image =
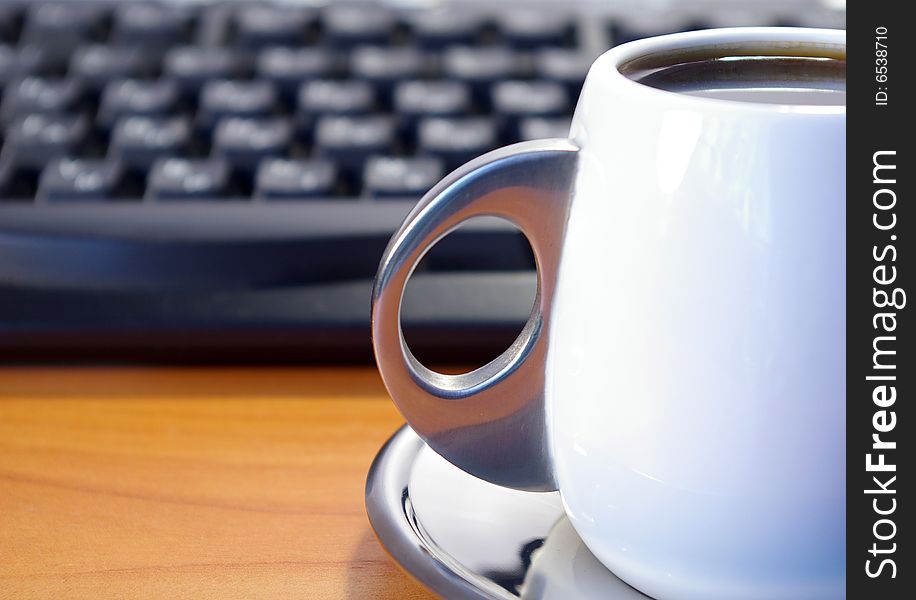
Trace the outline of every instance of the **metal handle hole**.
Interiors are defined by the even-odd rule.
[[[537,278],[533,251],[525,235],[511,222],[498,216],[472,217],[434,245],[421,260],[407,284],[401,304],[401,325],[406,345],[420,364],[431,370],[430,365],[442,366],[436,373],[453,375],[474,370],[491,362],[516,341],[532,311],[537,294]],[[443,334],[441,323],[446,319],[457,324]]]

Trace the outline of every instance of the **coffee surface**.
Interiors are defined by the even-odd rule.
[[[824,57],[744,56],[725,56],[664,64],[651,64],[628,70],[622,69],[625,75],[637,82],[659,89],[696,96],[726,100],[773,104],[795,105],[846,106],[846,61],[838,58]]]

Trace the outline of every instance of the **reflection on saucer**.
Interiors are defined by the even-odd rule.
[[[416,456],[409,482],[410,497],[415,514],[429,540],[443,553],[473,574],[480,576],[518,597],[518,590],[531,563],[531,554],[540,547],[553,526],[564,514],[558,493],[525,492],[503,488],[468,475],[445,460],[424,444]]]
[[[567,518],[563,516],[556,524],[547,537],[543,546],[535,556],[526,578],[521,597],[545,599],[576,598],[612,598],[616,600],[644,599],[648,597],[631,587],[608,571],[586,547]]]
[[[412,430],[405,427],[397,432],[376,458],[367,483],[367,510],[380,541],[403,567],[433,591],[449,598],[508,599],[520,598],[566,600],[570,598],[621,600],[645,600],[645,596],[618,579],[589,552],[565,516],[558,493],[532,493],[502,488],[470,476],[440,457],[419,440]]]

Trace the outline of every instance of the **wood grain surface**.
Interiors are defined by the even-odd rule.
[[[376,451],[402,422],[373,369],[213,368],[0,368],[0,598],[312,598],[424,599],[432,597],[398,569],[377,542],[365,516],[363,500],[365,476]]]

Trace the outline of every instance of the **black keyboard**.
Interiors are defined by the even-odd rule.
[[[364,361],[369,359],[369,291],[384,245],[418,198],[448,171],[491,149],[525,139],[564,137],[590,61],[616,43],[666,32],[731,25],[794,25],[844,27],[845,13],[820,8],[719,2],[725,8],[652,13],[642,6],[601,12],[588,3],[533,2],[528,5],[454,2],[431,8],[336,2],[323,7],[293,2],[67,2],[0,2],[0,358],[9,359]],[[423,360],[483,361],[510,343],[529,313],[536,286],[531,253],[523,236],[505,222],[483,219],[469,223],[434,247],[418,269],[405,300],[404,327],[410,345]]]

